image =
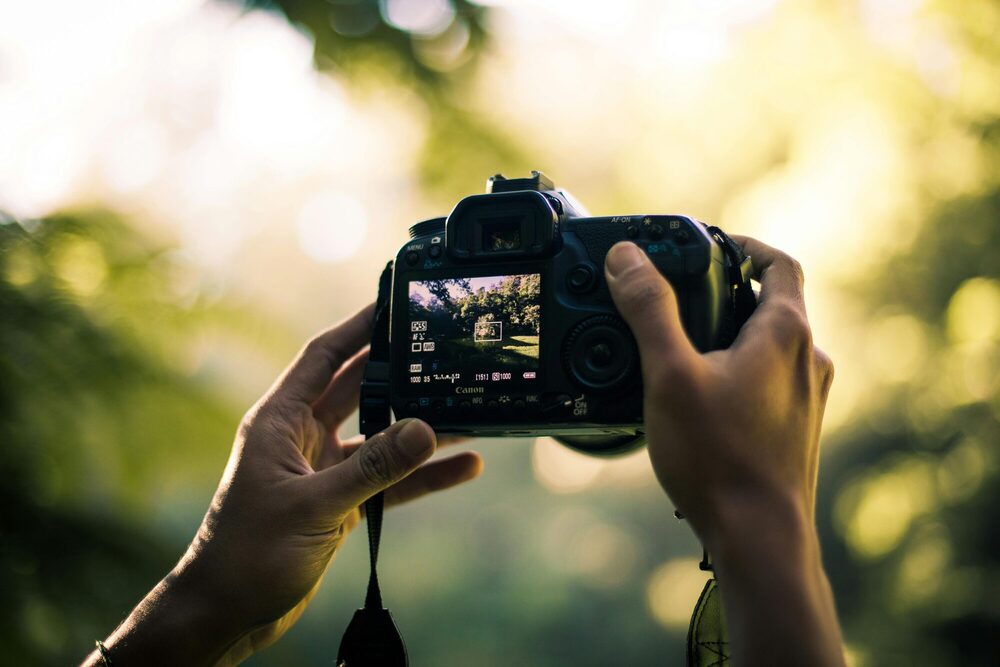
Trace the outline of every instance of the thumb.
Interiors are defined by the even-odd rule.
[[[620,242],[611,248],[606,258],[605,270],[610,292],[617,308],[631,329],[638,345],[644,369],[644,376],[649,377],[649,371],[660,368],[677,368],[679,364],[693,359],[697,354],[682,327],[676,296],[671,286],[640,248],[631,242]]]
[[[436,437],[432,429],[425,423],[416,419],[406,419],[398,422],[367,440],[350,456],[340,463],[316,473],[312,476],[319,488],[315,490],[327,503],[331,512],[346,514],[379,492],[384,490],[406,477],[432,456],[436,448]]]

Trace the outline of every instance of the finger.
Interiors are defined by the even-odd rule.
[[[812,336],[806,313],[803,290],[804,276],[801,264],[787,254],[753,238],[740,236],[733,237],[752,258],[755,278],[762,284],[757,309],[740,331],[731,348],[735,353],[757,356],[762,354],[762,344],[773,352],[788,353],[802,352],[811,358]]]
[[[759,307],[764,308],[769,301],[787,301],[801,308],[805,313],[804,292],[804,274],[801,264],[789,255],[754,238],[736,235],[732,235],[733,240],[737,242],[751,258],[754,271],[754,278],[761,283],[761,291],[758,299]]]
[[[446,447],[465,444],[473,439],[466,436],[450,435],[437,436],[437,442],[436,449],[439,450]],[[340,445],[343,452],[343,459],[351,456],[364,442],[363,436],[355,436],[345,441]]]
[[[274,396],[290,401],[303,402],[310,404],[321,395],[343,363],[370,341],[373,323],[374,303],[370,305],[310,340],[276,383],[272,392]]]
[[[621,242],[612,247],[606,258],[605,272],[612,297],[619,311],[631,329],[639,346],[644,372],[656,368],[682,369],[698,356],[682,327],[676,297],[672,288],[644,253],[634,243]]]
[[[476,452],[463,452],[453,456],[432,461],[422,466],[410,475],[390,488],[386,492],[386,505],[393,506],[408,502],[428,494],[455,486],[478,477],[483,468],[483,460]]]
[[[366,349],[361,351],[344,364],[336,374],[321,396],[316,401],[313,405],[313,414],[330,430],[334,429],[346,420],[358,407],[361,382],[365,367],[370,352]]]
[[[309,493],[315,497],[324,498],[327,509],[336,514],[347,513],[375,494],[386,489],[406,477],[434,454],[436,443],[435,434],[428,425],[418,419],[405,419],[394,424],[366,441],[350,456],[340,463],[306,477],[306,482],[314,487]]]
[[[808,505],[811,511],[815,512],[815,506],[818,472],[820,457],[820,448],[822,425],[827,400],[834,376],[834,365],[829,356],[819,348],[814,347],[813,358],[815,374],[814,381],[819,383],[819,392],[818,411],[814,418],[812,440],[813,447],[809,453],[808,467],[809,481]]]

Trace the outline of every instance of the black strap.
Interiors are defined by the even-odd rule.
[[[388,262],[380,277],[369,356],[362,382],[359,410],[360,430],[366,439],[373,437],[390,425],[389,386],[389,311],[392,274],[392,262]],[[382,600],[377,574],[377,564],[380,542],[384,502],[384,494],[380,492],[364,503],[369,545],[370,575],[365,604],[366,609],[382,609]]]
[[[728,261],[728,274],[727,279],[732,289],[736,329],[738,329],[749,319],[756,307],[757,303],[750,281],[753,274],[753,269],[751,257],[745,253],[742,247],[734,241],[720,228],[708,225],[707,230],[720,245]]]
[[[370,573],[364,607],[356,611],[341,641],[337,659],[337,667],[408,667],[408,658],[402,638],[389,611],[383,605],[377,572],[384,503],[384,494],[380,492],[364,503],[369,545]],[[389,308],[392,273],[391,261],[384,270],[380,279],[369,358],[362,380],[359,409],[360,430],[367,440],[389,426],[391,419],[389,400]]]
[[[380,588],[377,575],[377,562],[379,549],[384,503],[384,494],[380,492],[365,502],[365,513],[369,545],[370,573],[365,602],[365,609],[383,609]]]

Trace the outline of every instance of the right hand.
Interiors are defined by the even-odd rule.
[[[606,275],[615,304],[635,335],[640,352],[644,390],[644,411],[650,459],[660,483],[711,553],[722,547],[730,528],[748,523],[766,527],[778,518],[811,526],[814,509],[820,427],[834,371],[829,357],[813,345],[803,298],[802,266],[786,254],[751,238],[733,237],[751,257],[761,288],[759,305],[730,348],[700,355],[682,329],[675,292],[637,245],[623,241],[612,248],[606,260]]]
[[[833,373],[831,360],[813,344],[803,298],[802,267],[787,255],[752,238],[733,237],[752,258],[762,288],[758,307],[728,349],[699,354],[682,329],[675,292],[641,250],[627,242],[614,245],[606,260],[606,274],[614,301],[635,335],[640,352],[644,390],[644,411],[649,456],[659,481],[712,556],[725,607],[729,654],[744,665],[844,665],[844,659],[833,596],[822,566],[814,518],[820,428]]]

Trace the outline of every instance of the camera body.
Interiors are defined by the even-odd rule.
[[[447,217],[417,223],[393,262],[389,311],[389,403],[396,418],[419,417],[439,432],[498,437],[550,435],[586,453],[609,454],[633,448],[643,443],[643,402],[638,350],[631,332],[617,312],[604,278],[604,257],[616,242],[629,239],[641,247],[676,290],[684,330],[700,352],[728,347],[753,306],[738,297],[749,293],[750,259],[720,231],[683,215],[630,215],[593,217],[569,194],[538,171],[528,178],[506,179],[500,174],[489,179],[486,193],[463,198]]]

